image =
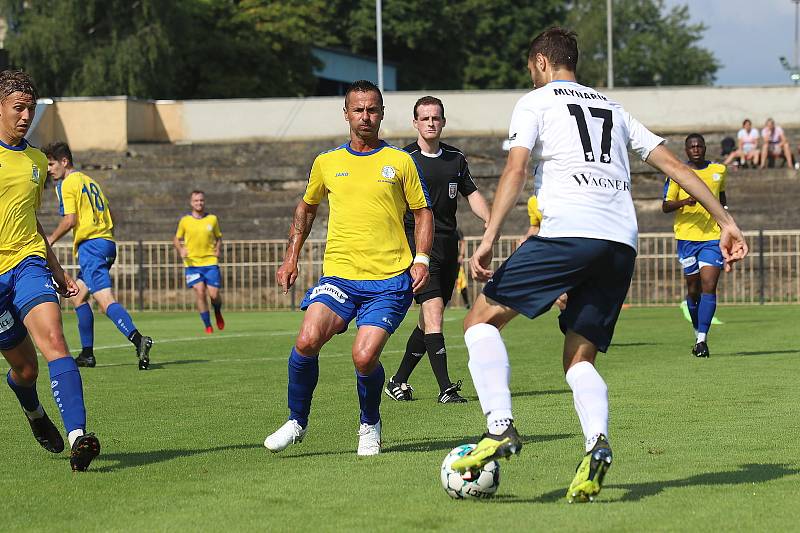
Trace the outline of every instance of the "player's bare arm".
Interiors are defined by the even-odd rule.
[[[173,239],[173,247],[177,250],[179,254],[182,259],[186,257],[188,253],[186,248],[181,240],[176,235]]]
[[[216,240],[214,247],[214,255],[218,258],[220,257],[222,240],[221,238],[220,238]]]
[[[476,190],[467,196],[470,207],[473,213],[482,220],[484,221],[484,228],[487,227],[490,216],[490,209],[488,203],[485,198],[480,192]]]
[[[530,157],[530,150],[523,147],[513,147],[509,153],[506,165],[500,178],[494,199],[488,224],[481,242],[470,260],[473,278],[482,281],[486,281],[492,276],[493,272],[489,267],[493,256],[492,246],[499,238],[503,222],[516,203],[523,189],[527,176],[527,167]]]
[[[285,295],[297,279],[298,272],[297,263],[300,251],[311,230],[318,209],[318,205],[310,205],[301,199],[295,211],[294,217],[289,229],[289,235],[286,255],[282,264],[277,271],[277,281],[283,290]]]
[[[664,200],[662,203],[662,213],[668,213],[673,212],[685,206],[693,206],[696,204],[696,200],[692,196],[682,200]]]
[[[37,221],[37,228],[44,241],[46,249],[46,262],[53,275],[53,279],[57,285],[56,289],[59,294],[67,298],[70,298],[78,294],[79,288],[75,282],[63,269],[53,251],[43,229],[40,222]]]
[[[730,271],[730,264],[744,258],[748,252],[747,244],[743,235],[732,217],[707,187],[690,168],[675,157],[664,145],[660,145],[651,152],[647,159],[648,164],[658,169],[675,180],[678,185],[700,203],[714,218],[721,230],[720,241],[720,246],[725,262],[725,270]]]
[[[56,228],[47,239],[48,243],[51,245],[55,243],[71,230],[74,228],[77,222],[77,214],[71,213],[63,216],[60,222]]]
[[[427,207],[412,210],[415,220],[415,247],[418,256],[422,255],[429,257],[433,239],[433,214],[431,209]],[[415,261],[412,265],[410,272],[413,280],[412,289],[415,294],[421,290],[427,285],[429,277],[428,264]]]

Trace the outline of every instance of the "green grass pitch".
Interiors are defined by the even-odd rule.
[[[532,322],[519,317],[504,332],[511,359],[514,412],[525,446],[520,456],[503,462],[499,494],[490,501],[451,501],[438,482],[439,465],[451,447],[474,440],[483,430],[483,419],[466,366],[466,352],[460,332],[461,311],[450,311],[445,328],[452,377],[464,379],[468,405],[437,405],[437,388],[426,360],[411,378],[417,397],[411,404],[382,399],[384,452],[376,458],[356,457],[358,410],[354,372],[349,354],[353,330],[332,340],[321,356],[321,375],[306,441],[275,455],[262,448],[263,438],[286,420],[286,359],[302,316],[298,313],[227,313],[227,330],[205,337],[197,314],[139,314],[134,317],[141,330],[155,338],[151,371],[138,372],[133,350],[103,316],[96,316],[98,368],[82,370],[90,427],[102,439],[102,453],[86,474],[71,473],[66,452],[54,457],[35,444],[12,393],[4,387],[0,400],[0,422],[2,426],[0,484],[4,509],[1,530],[124,530],[195,531],[199,530],[320,531],[508,530],[517,531],[775,531],[795,529],[800,468],[797,431],[800,400],[798,377],[800,306],[722,307],[717,314],[725,323],[711,329],[711,359],[699,360],[690,355],[691,330],[676,308],[627,309],[622,312],[614,344],[598,365],[610,388],[611,436],[616,461],[595,504],[569,505],[563,497],[583,450],[579,424],[560,366],[560,337],[554,311]],[[382,359],[388,377],[397,367],[413,317],[390,339]],[[60,427],[44,363],[38,386],[45,407]],[[68,311],[64,324],[71,347],[78,346],[74,315]]]

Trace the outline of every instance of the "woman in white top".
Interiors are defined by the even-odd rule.
[[[743,127],[737,132],[738,148],[729,154],[723,163],[727,165],[738,158],[740,166],[745,166],[750,161],[753,167],[757,167],[760,159],[760,151],[758,148],[759,140],[761,137],[759,130],[752,127],[752,123],[750,119],[743,120]]]
[[[794,167],[791,148],[782,128],[776,124],[772,117],[766,120],[765,126],[762,130],[763,143],[761,155],[761,169],[766,167],[769,159],[773,159],[780,156],[783,156],[789,167]]]

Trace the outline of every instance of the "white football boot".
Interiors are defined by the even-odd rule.
[[[377,455],[380,453],[381,445],[381,422],[379,421],[374,425],[363,423],[361,424],[358,432],[359,438],[357,453],[358,456],[368,456]]]
[[[272,452],[280,452],[291,444],[302,442],[307,429],[301,427],[296,420],[289,420],[277,430],[266,438],[263,445]]]

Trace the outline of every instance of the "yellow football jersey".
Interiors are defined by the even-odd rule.
[[[76,223],[73,229],[73,252],[77,256],[78,245],[85,240],[100,238],[113,240],[113,224],[108,201],[98,184],[90,176],[78,171],[73,171],[56,185],[56,193],[59,200],[60,215],[76,214]]]
[[[42,193],[47,172],[47,159],[41,151],[31,146],[24,139],[19,146],[10,146],[0,142],[0,274],[7,272],[27,257],[32,255],[46,258],[46,248],[44,238],[38,233],[36,211],[40,205]]]
[[[208,214],[201,218],[196,218],[191,214],[187,214],[180,219],[175,237],[183,240],[188,253],[184,261],[185,267],[200,266],[209,266],[218,264],[218,259],[214,252],[215,245],[222,235],[216,215]]]
[[[318,155],[313,164],[303,201],[311,205],[318,205],[326,195],[330,206],[326,248],[323,263],[323,275],[355,280],[374,280],[387,279],[403,272],[411,265],[412,257],[404,232],[403,217],[407,208],[418,209],[430,206],[429,197],[412,158],[408,153],[382,141],[381,146],[373,151],[363,153],[352,151],[348,143],[330,151]]]
[[[719,239],[720,235],[720,229],[716,222],[707,210],[699,202],[692,206],[684,206],[675,211],[674,220],[674,230],[676,239],[692,241],[707,241]],[[710,163],[705,169],[692,169],[695,173],[709,188],[715,197],[719,198],[721,192],[725,191],[727,169],[724,164]],[[679,187],[677,183],[667,177],[664,189],[664,200],[682,200],[688,198],[689,194]]]
[[[538,208],[538,202],[536,196],[532,195],[529,199],[527,205],[528,216],[529,216],[531,226],[540,226],[542,219],[542,215]]]

